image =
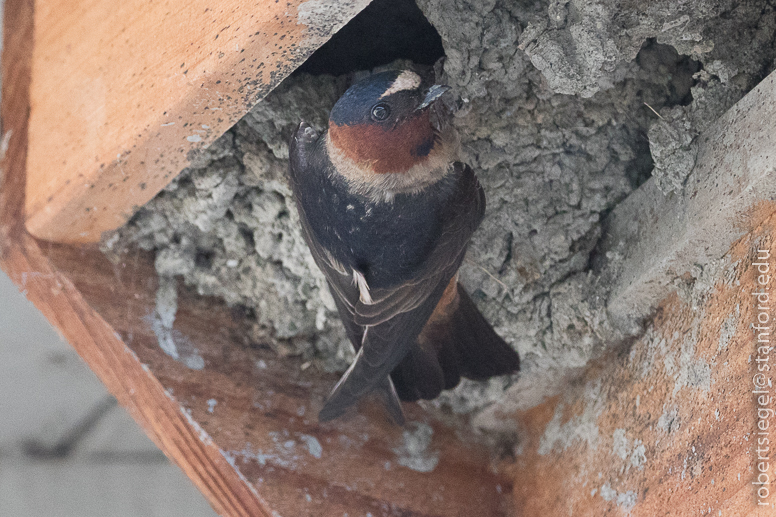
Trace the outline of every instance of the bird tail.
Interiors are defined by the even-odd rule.
[[[374,388],[373,392],[377,394],[388,412],[392,420],[399,426],[403,426],[405,422],[405,418],[397,392],[390,377],[386,376],[383,381]],[[319,413],[319,421],[324,422],[332,420],[342,415],[350,406],[350,404],[342,403],[336,395],[338,385],[333,392]]]
[[[340,417],[357,399],[371,391],[378,395],[393,420],[400,425],[405,423],[400,401],[415,401],[421,399],[434,399],[445,389],[455,388],[462,377],[478,380],[484,380],[494,376],[513,373],[519,370],[520,362],[518,354],[497,334],[479,311],[463,288],[453,278],[434,312],[407,354],[388,376],[372,388],[365,388],[369,383],[358,383],[363,389],[354,393],[354,384],[346,382],[353,375],[363,375],[354,373],[365,348],[360,348],[351,366],[336,385],[319,413],[319,421],[327,421]]]
[[[520,365],[519,356],[494,330],[477,308],[463,288],[455,280],[450,290],[456,294],[440,301],[448,303],[446,307],[438,307],[418,338],[418,343],[391,374],[400,399],[406,401],[436,398],[443,389],[450,389],[456,386],[462,377],[478,380],[484,380],[494,376],[518,372]]]

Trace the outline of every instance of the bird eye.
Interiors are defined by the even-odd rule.
[[[388,118],[390,114],[390,108],[385,103],[381,103],[374,106],[371,111],[371,114],[374,119],[378,121],[382,121]]]

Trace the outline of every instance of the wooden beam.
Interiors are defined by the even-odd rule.
[[[522,427],[522,451],[514,470],[517,515],[626,515],[630,516],[687,515],[762,517],[776,515],[776,416],[772,412],[776,395],[776,352],[773,348],[772,320],[765,324],[765,335],[751,327],[764,319],[773,319],[776,298],[751,296],[753,292],[773,292],[776,264],[776,204],[769,202],[770,215],[731,247],[717,274],[709,274],[690,300],[674,294],[662,302],[645,335],[629,346],[615,350],[589,368],[585,378],[558,398],[517,417]],[[766,462],[769,485],[757,484],[761,460]],[[767,266],[770,270],[766,286],[758,279]]]
[[[95,242],[103,232],[120,226],[196,157],[199,150],[212,143],[344,24],[368,4],[369,0],[317,0],[261,1],[223,0],[216,3],[206,0],[181,1],[39,0],[34,5],[34,30],[31,67],[29,142],[26,203],[27,229],[38,238],[62,242]]]
[[[113,265],[92,245],[77,246],[40,242],[40,250],[112,332],[113,344],[100,335],[99,349],[76,346],[93,369],[100,371],[105,354],[120,356],[127,365],[116,369],[111,375],[137,392],[139,383],[151,382],[165,388],[165,400],[132,397],[137,404],[130,412],[145,414],[172,403],[186,421],[162,429],[159,443],[165,451],[181,441],[180,435],[197,434],[198,440],[219,450],[220,461],[228,462],[233,476],[239,473],[242,487],[256,494],[273,513],[292,516],[349,515],[477,516],[490,517],[509,515],[511,488],[507,475],[491,468],[489,450],[455,418],[444,419],[413,404],[405,407],[410,425],[404,429],[391,424],[377,401],[362,403],[359,413],[331,423],[318,424],[317,413],[338,376],[317,371],[314,367],[304,368],[302,358],[280,357],[265,343],[251,341],[249,322],[218,299],[201,297],[178,285],[174,327],[169,335],[175,340],[182,359],[177,361],[163,352],[154,322],[159,284],[150,253],[132,252]],[[204,466],[185,449],[173,455],[189,476],[206,480],[205,492],[218,499],[225,496],[210,486],[231,490],[218,471],[221,464],[212,459],[212,466]],[[428,446],[415,445],[414,453],[406,448],[405,432],[413,432],[420,445],[424,433],[428,433]],[[131,374],[132,370],[144,366],[145,380]],[[51,319],[61,326],[64,316],[58,313]],[[194,354],[200,363],[191,367]]]
[[[7,149],[0,161],[1,178],[0,193],[0,266],[36,306],[76,349],[100,379],[162,450],[181,467],[221,515],[250,516],[270,516],[271,512],[257,494],[247,486],[213,443],[205,441],[178,405],[104,320],[88,305],[69,279],[53,268],[35,241],[23,228],[22,209],[24,202],[25,169],[33,22],[33,0],[9,0],[5,2],[2,72],[2,107],[3,135],[10,135]]]

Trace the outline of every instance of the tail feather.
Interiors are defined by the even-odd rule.
[[[413,346],[411,350],[398,366],[392,371],[391,375],[397,390],[400,399],[404,401],[415,401],[419,399],[432,399],[437,397],[444,387],[444,374],[436,355],[433,351],[429,351],[418,346]]]
[[[373,391],[380,399],[393,421],[400,426],[404,425],[405,419],[401,405],[400,399],[393,382],[390,377],[385,377],[384,381],[378,384]],[[335,389],[320,411],[318,417],[321,422],[330,421],[344,414],[351,405],[350,403],[345,403],[337,397],[336,386]]]
[[[439,312],[445,316],[431,319],[418,338],[418,344],[393,371],[391,375],[401,400],[411,401],[436,398],[443,389],[450,389],[456,386],[462,377],[478,380],[484,380],[494,376],[513,373],[519,370],[520,364],[519,356],[502,338],[498,336],[461,286],[457,285],[457,295],[454,300],[455,306],[453,310]]]
[[[458,353],[460,372],[462,376],[476,380],[482,380],[495,376],[513,373],[519,370],[520,366],[519,357],[515,350],[496,334],[491,326],[479,311],[463,288],[458,285],[459,305],[453,320],[453,334],[455,338],[455,347]]]
[[[402,410],[401,403],[394,384],[390,377],[385,377],[385,381],[378,385],[375,391],[377,393],[392,419],[398,426],[403,426],[405,422],[405,417]]]

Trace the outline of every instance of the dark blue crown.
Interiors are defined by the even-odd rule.
[[[351,125],[367,121],[372,106],[377,103],[380,97],[394,82],[402,71],[398,70],[392,70],[371,75],[351,86],[334,106],[330,114],[330,121],[338,125]]]

